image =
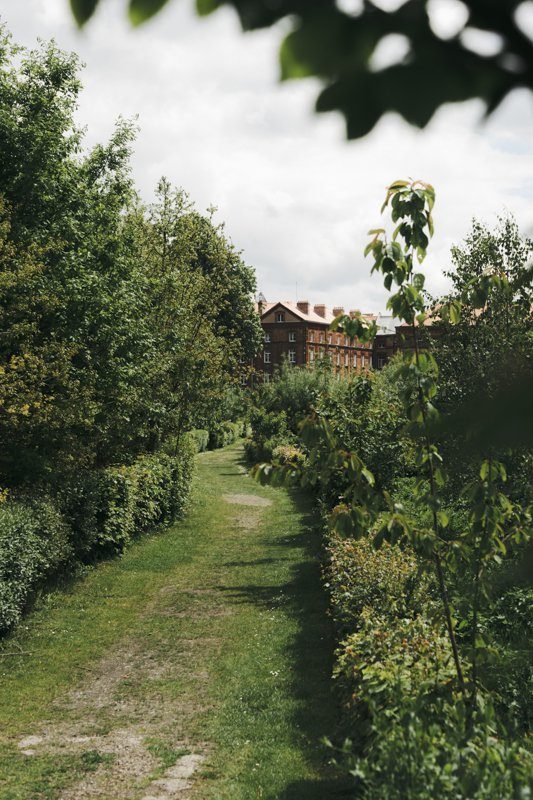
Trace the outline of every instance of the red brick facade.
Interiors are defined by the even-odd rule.
[[[329,327],[337,315],[345,312],[340,306],[331,312],[323,305],[312,306],[304,300],[295,305],[289,302],[259,303],[258,308],[264,333],[264,345],[254,364],[256,374],[265,380],[269,380],[276,368],[285,361],[296,366],[310,367],[318,361],[326,357],[330,358],[335,372],[342,374],[364,371],[372,367],[372,346],[350,339],[341,332],[332,332]]]

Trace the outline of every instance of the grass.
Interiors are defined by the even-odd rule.
[[[159,776],[185,752],[202,752],[208,757],[193,789],[194,800],[289,800],[347,796],[330,769],[319,738],[334,731],[337,717],[330,682],[332,640],[320,585],[319,542],[311,528],[305,500],[282,490],[258,486],[243,474],[238,446],[200,456],[192,508],[187,520],[160,534],[137,541],[122,558],[101,564],[67,590],[50,594],[0,650],[0,800],[35,800],[59,798],[62,789],[97,769],[105,786],[109,769],[109,800],[142,797],[143,784]],[[127,794],[117,794],[112,785],[113,761],[99,751],[97,743],[128,726],[143,733],[147,753],[156,763],[149,778],[132,784]],[[30,757],[22,754],[17,743],[22,737],[41,734],[67,726],[100,738],[87,744],[87,752],[46,753],[46,746]],[[97,703],[102,660],[116,652],[127,654],[117,658],[118,674],[106,690],[105,703]],[[244,493],[272,502],[268,507],[235,505],[223,501],[224,494]]]

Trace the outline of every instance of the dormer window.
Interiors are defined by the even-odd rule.
[[[284,312],[277,312],[276,315],[276,322],[280,323],[285,321],[285,316]]]

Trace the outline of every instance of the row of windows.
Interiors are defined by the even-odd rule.
[[[332,344],[343,345],[348,346],[353,345],[353,341],[349,337],[338,334],[336,336],[335,343],[333,340],[333,334],[329,333],[327,336],[327,343],[331,345]],[[316,340],[317,343],[325,343],[325,332],[318,332]],[[288,342],[296,342],[296,332],[288,332]],[[315,343],[315,331],[309,331],[309,343]],[[264,342],[269,343],[272,341],[270,332],[265,332],[264,337]]]
[[[289,363],[296,364],[296,350],[288,350],[288,357]],[[271,364],[271,353],[268,351],[264,351],[264,364]]]
[[[357,367],[358,363],[358,358],[357,353],[354,353],[352,358],[349,353],[345,353],[343,357],[344,366],[349,367],[351,358],[353,367]],[[359,361],[360,366],[363,368],[367,366],[367,362],[365,354],[361,354]],[[341,366],[341,354],[336,352],[335,357],[335,362],[337,366]],[[309,359],[311,363],[315,361],[315,353],[312,349],[309,352]],[[322,355],[320,351],[319,350],[319,355]]]
[[[288,341],[291,342],[296,342],[296,333],[294,332],[289,332],[288,335]],[[271,341],[271,334],[267,332],[264,335],[264,342],[266,343],[270,343]]]
[[[289,363],[294,364],[296,363],[296,350],[288,350],[288,357]],[[264,364],[271,364],[271,351],[264,351]],[[367,364],[365,354],[361,354],[359,362],[361,367],[364,368]],[[344,366],[350,366],[350,353],[344,353]],[[315,351],[311,349],[309,352],[309,358],[310,362],[314,362],[315,358]],[[352,355],[353,361],[353,366],[357,368],[358,362],[357,352]],[[341,366],[341,353],[336,353],[336,362],[337,366]]]

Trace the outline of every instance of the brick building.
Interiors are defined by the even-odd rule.
[[[337,373],[344,374],[370,369],[372,365],[372,346],[349,338],[340,331],[334,332],[330,330],[330,325],[337,316],[346,312],[342,307],[335,307],[331,311],[324,305],[312,305],[306,301],[300,301],[295,304],[284,301],[269,304],[261,295],[257,305],[264,334],[263,348],[257,357],[254,364],[256,374],[262,375],[264,380],[268,381],[277,367],[285,360],[290,364],[309,367],[323,358],[328,357]]]
[[[397,330],[399,323],[393,316],[379,315],[375,319],[378,332],[373,342],[372,365],[374,369],[382,369],[395,354],[399,349]]]

